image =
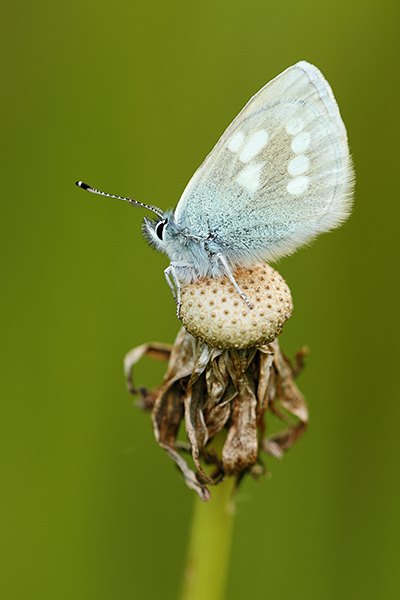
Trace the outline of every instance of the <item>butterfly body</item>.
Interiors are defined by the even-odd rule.
[[[165,274],[180,308],[180,285],[189,283],[199,278],[228,275],[242,297],[249,304],[233,278],[232,271],[238,266],[248,267],[260,261],[270,261],[289,254],[321,233],[337,227],[346,219],[350,212],[353,177],[345,127],[330,86],[317,68],[303,60],[283,72],[261,89],[247,104],[228,128],[189,182],[175,210],[163,212],[154,207],[150,207],[158,216],[157,220],[144,219],[143,232],[151,245],[167,254],[171,262]]]

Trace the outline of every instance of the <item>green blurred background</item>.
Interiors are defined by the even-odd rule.
[[[345,226],[279,263],[278,269],[291,286],[296,310],[279,341],[287,355],[307,344],[311,351],[299,384],[308,401],[312,419],[308,434],[279,462],[267,459],[271,480],[245,480],[239,498],[227,599],[399,599],[400,529],[398,344],[399,172],[400,159],[399,94],[399,0],[320,2],[205,1],[201,2],[60,1],[33,3],[5,2],[2,11],[2,196],[2,296],[0,534],[1,553],[0,596],[5,599],[80,600],[176,599],[183,568],[194,494],[185,487],[172,463],[154,441],[149,417],[135,408],[123,382],[122,358],[130,348],[150,340],[172,342],[179,328],[172,298],[163,276],[167,258],[150,250],[140,235],[143,212],[121,202],[89,195],[73,186],[77,178],[116,194],[128,195],[163,208],[174,206],[191,175],[251,95],[288,66],[303,58],[319,66],[333,88],[348,130],[357,176],[355,212]],[[145,359],[136,372],[136,383],[150,387],[160,380],[164,366]]]

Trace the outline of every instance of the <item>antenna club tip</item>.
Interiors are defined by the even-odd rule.
[[[81,181],[74,182],[77,186],[86,190],[88,190],[92,187],[87,184]]]
[[[140,206],[150,210],[157,214],[161,219],[165,216],[162,210],[152,206],[137,201],[133,199],[115,195],[103,192],[96,189],[81,181],[76,181],[75,184],[79,187],[89,192],[103,196],[123,200],[128,202],[135,206]]]

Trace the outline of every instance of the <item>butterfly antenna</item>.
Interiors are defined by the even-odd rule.
[[[100,195],[112,198],[119,199],[126,201],[136,206],[140,206],[150,210],[158,215],[158,216],[163,217],[164,215],[163,211],[157,207],[140,202],[133,199],[128,198],[103,192],[96,189],[81,181],[77,181],[76,184],[79,187],[89,192]]]

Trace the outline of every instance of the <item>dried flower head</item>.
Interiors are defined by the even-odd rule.
[[[182,288],[182,304],[180,310],[180,317],[186,330],[198,339],[214,347],[243,349],[249,347],[260,346],[273,341],[282,330],[283,325],[291,315],[293,307],[290,290],[278,272],[268,265],[262,264],[247,268],[238,268],[235,272],[234,277],[238,285],[252,304],[253,310],[245,304],[228,278],[214,279],[209,278],[195,282]]]
[[[179,467],[188,486],[196,491],[203,500],[211,498],[208,486],[217,484],[226,476],[235,476],[238,480],[247,472],[258,474],[265,471],[260,456],[261,451],[279,458],[287,451],[306,429],[308,420],[307,408],[304,398],[294,383],[294,377],[299,370],[305,351],[298,353],[296,367],[292,368],[288,360],[282,353],[276,338],[292,311],[292,303],[289,289],[279,274],[266,264],[247,269],[239,269],[234,275],[236,280],[254,306],[251,311],[244,303],[235,290],[231,290],[229,280],[202,280],[183,288],[181,314],[183,326],[173,346],[155,343],[143,345],[131,351],[125,358],[125,373],[130,392],[141,395],[140,406],[151,411],[156,440]],[[136,389],[132,380],[132,367],[144,354],[168,361],[168,368],[163,383],[154,390]],[[281,432],[266,435],[267,426],[264,415],[268,412],[275,414],[286,426]],[[223,430],[227,433],[222,452],[218,453],[213,446],[213,438]],[[182,421],[184,423],[189,444],[177,440]],[[215,465],[210,475],[204,468],[204,464]],[[191,455],[193,467],[182,457]]]

